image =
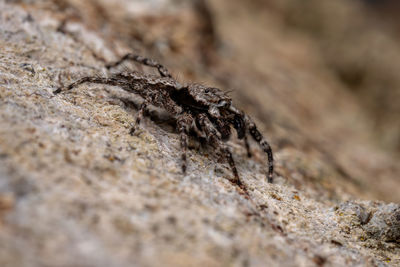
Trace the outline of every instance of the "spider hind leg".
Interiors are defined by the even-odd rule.
[[[106,67],[108,69],[115,67],[119,65],[128,60],[131,60],[144,65],[151,67],[157,68],[157,69],[159,73],[162,77],[167,77],[171,78],[172,77],[169,72],[168,69],[156,61],[152,59],[130,53],[128,53],[119,60],[115,62],[107,64]]]
[[[113,77],[109,78],[95,77],[84,77],[72,83],[65,88],[65,90],[61,87],[52,92],[54,93],[52,94],[58,94],[62,92],[63,91],[68,91],[82,84],[87,83],[103,84],[105,85],[127,87],[127,82]]]

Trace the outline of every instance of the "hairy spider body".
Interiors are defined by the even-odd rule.
[[[127,91],[138,95],[144,99],[136,115],[135,124],[131,131],[132,134],[139,125],[145,110],[151,105],[164,109],[176,118],[177,128],[180,135],[182,170],[185,174],[187,167],[186,162],[189,137],[205,140],[207,144],[215,148],[219,156],[226,160],[230,166],[235,177],[235,181],[239,186],[244,187],[238,174],[232,154],[224,141],[228,140],[231,136],[231,126],[236,130],[238,138],[243,139],[249,158],[251,155],[247,138],[249,133],[267,155],[269,164],[267,179],[272,183],[273,175],[273,154],[270,146],[258,130],[254,122],[245,114],[233,106],[231,98],[218,88],[207,87],[197,83],[183,85],[172,78],[167,69],[156,61],[132,54],[128,54],[119,61],[106,65],[107,68],[116,67],[128,59],[157,69],[161,77],[140,73],[136,71],[113,74],[110,78],[92,77],[84,77],[70,84],[65,90],[70,90],[83,83],[93,83],[117,86]],[[64,88],[58,88],[53,94],[61,93]]]

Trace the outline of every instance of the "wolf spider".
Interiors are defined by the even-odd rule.
[[[156,68],[161,76],[143,74],[136,71],[112,74],[110,78],[96,77],[84,77],[66,86],[65,91],[70,90],[84,83],[94,83],[120,87],[124,90],[138,95],[144,99],[136,115],[135,124],[131,131],[132,134],[139,125],[144,113],[150,104],[163,109],[175,117],[177,127],[180,137],[182,168],[183,173],[186,173],[186,168],[188,141],[190,136],[206,143],[216,149],[217,153],[229,163],[235,178],[234,183],[243,188],[232,154],[224,141],[228,140],[231,135],[231,125],[236,130],[238,139],[243,139],[249,158],[251,155],[247,135],[250,134],[253,139],[258,142],[261,148],[268,156],[269,165],[267,178],[270,184],[273,180],[273,154],[270,146],[258,130],[254,122],[244,113],[233,106],[231,98],[225,93],[217,88],[208,87],[195,83],[183,85],[173,79],[166,68],[154,60],[132,54],[127,54],[116,62],[106,65],[107,69],[118,66],[128,59],[147,66]],[[64,88],[58,88],[53,94],[61,93]]]

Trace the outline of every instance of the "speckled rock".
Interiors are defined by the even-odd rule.
[[[340,91],[340,86],[310,50],[312,46],[301,37],[296,44],[286,45],[278,31],[272,31],[263,39],[251,20],[238,24],[229,24],[245,15],[236,1],[212,3],[210,13],[197,1],[153,1],[165,4],[149,12],[149,2],[116,0],[83,2],[73,1],[17,1],[13,3],[0,2],[0,266],[396,266],[400,265],[399,228],[399,205],[371,199],[400,200],[395,194],[399,185],[395,160],[370,144],[367,121],[352,97]],[[232,175],[227,164],[219,162],[211,149],[194,144],[188,153],[188,174],[181,175],[179,137],[164,112],[156,109],[142,121],[140,129],[134,136],[129,134],[140,99],[115,87],[85,84],[70,92],[53,96],[53,90],[86,75],[106,76],[110,74],[103,64],[134,47],[140,48],[142,53],[156,55],[174,74],[182,73],[180,80],[205,82],[218,86],[241,88],[232,93],[235,102],[255,118],[262,132],[272,143],[276,157],[275,184],[265,182],[265,155],[252,143],[253,158],[248,159],[241,140],[229,140],[240,175],[249,192],[247,197],[230,181]],[[163,25],[166,13],[171,18],[184,13],[173,21],[175,35],[159,38],[152,25]],[[205,51],[216,47],[204,45],[204,40],[215,38],[216,31],[220,34],[222,52]],[[146,34],[127,32],[125,25],[142,20]],[[189,38],[191,46],[181,48],[172,43]],[[213,25],[206,17],[214,13],[215,33],[204,30]],[[241,37],[234,34],[237,29],[251,29]],[[126,65],[146,73],[154,73],[151,69]],[[265,54],[260,55],[254,47],[264,44]],[[125,37],[119,37],[118,28],[126,29]],[[93,17],[94,10],[103,10],[102,16]],[[207,38],[190,38],[202,32]],[[385,182],[374,181],[377,172]],[[258,20],[259,25],[269,25],[269,21]],[[198,60],[207,55],[211,60]]]
[[[372,217],[367,224],[363,227],[366,232],[373,238],[387,242],[395,242],[400,243],[400,212],[399,205],[392,204],[382,207],[374,212],[371,216]]]

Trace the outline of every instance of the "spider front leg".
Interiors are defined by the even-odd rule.
[[[231,110],[234,111],[234,117],[232,121],[232,123],[237,132],[237,135],[238,139],[242,139],[244,140],[244,144],[246,149],[247,155],[250,158],[252,155],[250,149],[250,147],[246,133],[246,124],[244,120],[244,116],[242,112],[231,106]]]
[[[250,149],[250,147],[247,136],[246,134],[243,138],[244,139],[244,143],[246,150],[248,158],[251,158],[252,156]]]
[[[273,162],[273,155],[272,150],[268,142],[264,139],[262,135],[258,130],[255,123],[249,117],[239,110],[233,106],[230,106],[229,109],[234,115],[233,124],[238,134],[238,139],[244,138],[245,145],[250,158],[251,154],[249,149],[249,145],[246,138],[247,130],[256,142],[258,142],[263,151],[267,154],[268,158],[268,174],[267,178],[269,183],[273,183],[273,171],[274,167]]]
[[[178,117],[177,121],[177,125],[178,131],[180,135],[180,143],[182,151],[181,157],[182,163],[182,171],[184,175],[186,173],[187,165],[187,152],[188,148],[189,130],[193,122],[193,117],[189,114],[183,114]]]
[[[234,183],[236,184],[244,190],[245,190],[244,186],[240,179],[232,154],[229,149],[221,140],[221,134],[217,130],[209,119],[205,114],[199,114],[197,119],[202,129],[205,133],[208,141],[214,148],[218,150],[218,154],[227,161],[230,166],[235,178]]]
[[[119,60],[113,63],[107,64],[106,67],[108,69],[115,67],[121,64],[125,61],[130,60],[135,61],[141,64],[151,67],[157,68],[157,69],[159,73],[162,77],[167,77],[171,78],[172,77],[169,73],[168,69],[156,61],[152,59],[146,58],[145,57],[129,53],[124,56]]]
[[[234,182],[240,187],[242,188],[243,186],[243,184],[240,179],[232,154],[228,147],[225,144],[221,143],[219,145],[220,147],[220,151],[223,157],[225,157],[225,158],[230,166],[235,178]]]
[[[255,123],[251,121],[251,119],[247,116],[245,116],[246,123],[248,127],[250,134],[256,142],[258,142],[263,151],[267,154],[268,158],[269,165],[268,172],[268,182],[271,183],[273,182],[273,172],[274,168],[273,161],[273,155],[272,150],[269,144],[258,130]]]

